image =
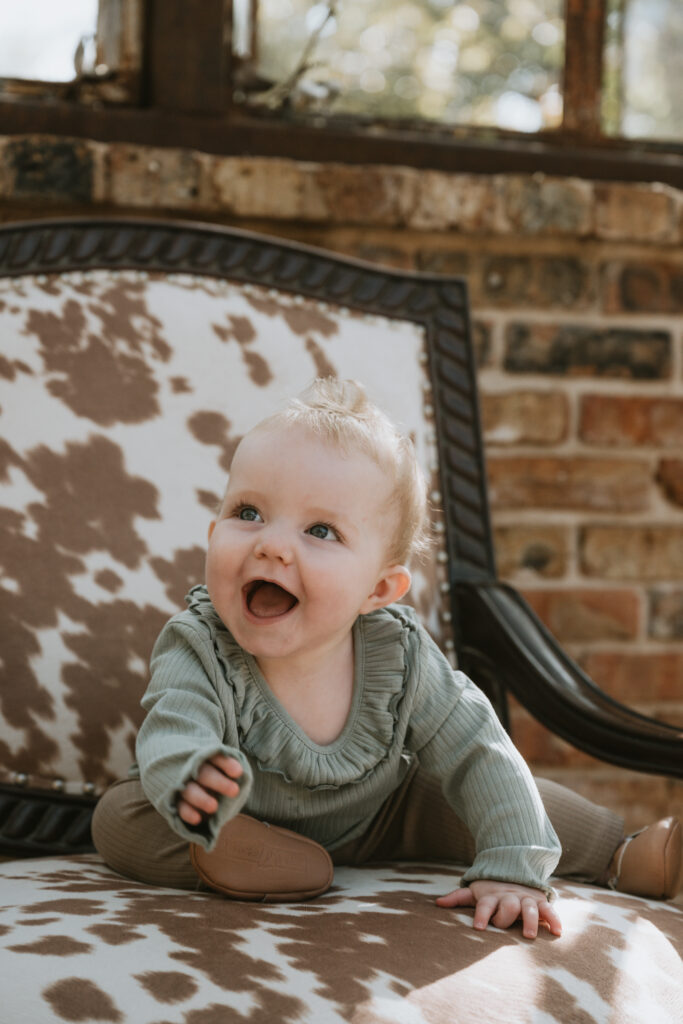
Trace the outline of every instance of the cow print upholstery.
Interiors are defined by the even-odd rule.
[[[2,1024],[57,1024],[64,1021],[104,1021],[116,1024],[377,1024],[456,1024],[469,1021],[510,1024],[679,1024],[683,1017],[683,978],[679,953],[683,943],[683,913],[671,905],[647,901],[577,884],[557,882],[565,934],[558,940],[543,931],[535,942],[522,939],[520,930],[476,932],[471,926],[472,911],[442,911],[434,903],[434,897],[457,886],[459,872],[451,866],[399,864],[337,869],[333,889],[313,902],[288,905],[238,903],[212,895],[157,889],[117,877],[94,856],[15,862],[0,869],[0,959],[4,981],[0,1012]]]

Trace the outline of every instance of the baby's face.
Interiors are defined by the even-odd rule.
[[[396,528],[395,512],[388,511],[392,488],[389,478],[373,460],[361,453],[344,453],[338,446],[320,439],[298,426],[258,428],[244,438],[235,455],[220,516],[211,529],[206,569],[207,586],[215,609],[240,645],[255,656],[263,669],[268,660],[322,655],[347,638],[357,616],[401,597],[410,580],[408,573],[401,593],[389,595],[383,582],[386,569],[386,553]]]

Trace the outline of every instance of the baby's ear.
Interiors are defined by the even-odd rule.
[[[367,597],[360,610],[361,614],[384,607],[400,600],[409,590],[411,583],[411,574],[407,567],[396,564],[388,567],[383,571],[372,593]]]
[[[209,525],[208,532],[208,540],[210,541],[211,538],[215,527],[216,525],[216,520],[212,520]]]

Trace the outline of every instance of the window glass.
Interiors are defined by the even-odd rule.
[[[603,126],[608,134],[642,139],[683,140],[683,3],[679,0],[609,0],[608,11],[603,113]]]
[[[87,62],[90,57],[88,50],[94,51],[94,36],[97,20],[98,0],[4,0],[0,5],[0,78],[15,78],[53,82],[67,82],[76,78],[75,61]],[[80,42],[81,47],[77,57]]]
[[[249,103],[285,106],[292,111],[435,122],[448,125],[480,125],[529,132],[558,127],[562,120],[561,76],[564,58],[564,1],[558,0],[339,0],[335,3],[306,0],[259,0],[256,12],[255,39],[251,77],[242,75],[242,97]],[[239,33],[236,49],[247,50],[245,30]],[[237,16],[248,0],[233,0]],[[306,69],[300,72],[303,54]],[[275,87],[264,93],[269,82]]]

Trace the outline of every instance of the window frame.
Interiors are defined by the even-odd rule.
[[[607,137],[601,133],[601,114],[603,30],[607,0],[566,0],[566,59],[563,79],[564,117],[562,129],[531,134],[467,126],[452,128],[410,125],[319,115],[303,118],[250,110],[231,101],[231,77],[236,65],[231,52],[231,0],[202,0],[201,4],[188,4],[186,0],[121,0],[122,5],[141,2],[143,18],[142,65],[137,86],[136,105],[92,105],[57,86],[48,103],[29,97],[0,100],[0,130],[4,135],[37,133],[154,146],[194,149],[217,155],[279,157],[318,162],[391,164],[467,173],[543,173],[605,180],[657,181],[683,188],[683,144]]]
[[[145,0],[99,0],[96,29],[97,50],[94,68],[75,73],[73,79],[66,81],[40,80],[7,76],[1,79],[0,109],[9,103],[31,101],[63,102],[84,106],[91,105],[100,107],[106,104],[136,104],[140,102],[140,86],[142,73],[144,32],[143,24]],[[4,125],[0,118],[0,131]]]

